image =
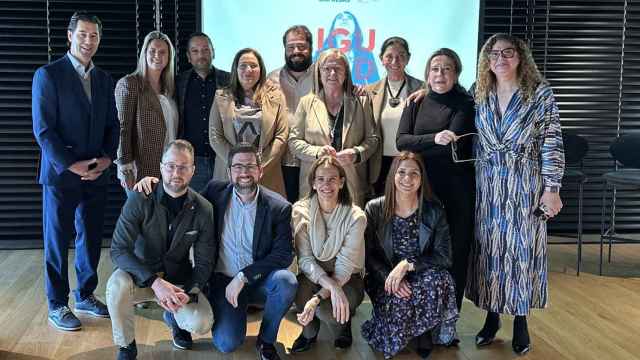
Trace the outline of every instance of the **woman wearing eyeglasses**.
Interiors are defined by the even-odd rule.
[[[377,130],[381,137],[381,144],[376,152],[369,161],[369,181],[373,184],[374,194],[378,196],[384,193],[386,176],[389,170],[393,158],[399,154],[396,144],[396,138],[398,127],[407,97],[423,87],[423,82],[407,74],[405,70],[410,58],[409,46],[406,40],[400,37],[390,37],[383,42],[380,52],[380,59],[387,73],[385,78],[365,88],[372,100],[373,115]]]
[[[348,348],[352,345],[351,319],[364,296],[364,286],[363,279],[365,255],[364,238],[366,219],[364,212],[353,203],[349,189],[346,183],[346,171],[336,157],[324,156],[312,163],[308,175],[307,184],[310,190],[307,196],[293,205],[292,212],[292,222],[294,229],[294,238],[300,272],[298,276],[298,288],[295,302],[299,312],[297,319],[303,327],[303,331],[293,344],[290,352],[294,353],[308,350],[316,340],[320,329],[320,319],[328,324],[335,336],[334,346],[338,348]]]
[[[164,147],[176,137],[179,120],[176,103],[173,98],[175,89],[174,80],[174,49],[168,36],[158,31],[152,31],[145,37],[140,54],[136,71],[119,80],[115,89],[115,97],[120,123],[120,141],[118,149],[118,177],[124,190],[131,191],[136,181],[148,176],[159,178],[161,174],[159,166]]]
[[[428,358],[431,352],[433,339],[440,344],[448,344],[455,340],[455,324],[458,318],[454,282],[447,270],[451,264],[450,235],[443,207],[438,201],[433,199],[426,177],[424,165],[417,154],[403,150],[393,161],[386,181],[385,195],[368,202],[365,211],[367,218],[367,227],[365,233],[365,261],[366,267],[365,288],[373,304],[372,318],[362,325],[362,335],[373,348],[383,353],[387,359],[402,350],[414,338],[418,338],[417,351],[422,358]]]
[[[345,170],[347,185],[355,204],[363,206],[369,187],[367,172],[367,162],[379,145],[379,140],[372,116],[370,100],[367,95],[363,99],[353,96],[353,86],[347,58],[339,49],[330,49],[321,53],[314,70],[314,80],[316,84],[310,93],[301,99],[295,114],[289,141],[289,145],[294,156],[301,160],[300,183],[300,194],[306,194],[311,189],[305,180],[314,161],[325,155],[336,157]]]
[[[452,255],[452,264],[450,271],[455,281],[457,306],[460,311],[462,304],[467,275],[469,250],[473,240],[475,196],[475,178],[471,162],[454,162],[451,143],[456,141],[462,135],[475,133],[473,99],[458,83],[458,78],[462,70],[462,64],[456,52],[446,47],[434,52],[427,61],[425,72],[428,93],[420,102],[410,104],[403,112],[398,131],[397,140],[398,149],[419,153],[424,160],[430,185],[436,196],[444,206],[451,233]],[[471,158],[471,136],[467,136],[455,145],[459,147],[456,158],[466,160]]]
[[[254,145],[258,149],[263,167],[263,175],[260,180],[260,184],[285,196],[284,181],[280,164],[282,157],[286,151],[286,143],[289,131],[287,120],[286,102],[280,90],[266,87],[266,70],[261,55],[255,50],[248,47],[239,51],[235,56],[232,64],[229,87],[217,90],[211,110],[209,122],[209,135],[210,143],[216,155],[213,179],[218,180],[229,180],[227,159],[230,149],[237,143],[246,142]]]
[[[558,193],[564,169],[564,154],[558,109],[551,89],[538,70],[528,47],[522,40],[506,34],[496,34],[487,40],[480,53],[475,91],[477,110],[475,120],[478,131],[478,140],[475,145],[477,193],[476,226],[476,239],[472,247],[472,260],[466,294],[477,306],[487,311],[485,324],[476,337],[477,346],[488,345],[493,341],[500,326],[500,314],[515,315],[512,346],[515,353],[522,355],[531,349],[526,317],[532,308],[545,308],[548,299],[547,284],[547,247],[546,222],[533,214],[540,204],[545,204],[549,218],[555,216],[563,206]]]

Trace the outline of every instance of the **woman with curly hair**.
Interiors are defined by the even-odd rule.
[[[515,315],[511,348],[520,356],[530,350],[530,342],[526,319],[531,308],[545,308],[548,299],[547,278],[546,218],[555,216],[562,207],[559,191],[564,169],[564,154],[558,109],[551,89],[538,70],[528,47],[522,40],[506,34],[494,34],[484,45],[480,53],[475,91],[476,113],[475,123],[478,131],[478,140],[475,145],[476,167],[476,240],[472,245],[472,252],[466,296],[487,313],[485,324],[476,337],[476,345],[490,345],[500,327],[500,314]]]

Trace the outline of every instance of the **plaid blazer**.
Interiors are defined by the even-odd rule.
[[[118,158],[116,162],[121,165],[134,161],[137,168],[137,181],[146,176],[161,177],[160,166],[166,131],[166,126],[161,106],[158,98],[149,86],[145,86],[141,77],[131,74],[120,79],[117,83],[115,90],[116,105],[120,124],[120,141],[117,153]]]

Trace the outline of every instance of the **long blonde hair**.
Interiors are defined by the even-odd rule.
[[[492,36],[486,41],[481,50],[478,61],[477,76],[475,87],[475,100],[478,105],[487,101],[490,91],[495,90],[496,82],[495,74],[491,71],[490,66],[489,54],[496,42],[501,40],[512,44],[516,51],[519,57],[519,64],[517,70],[517,80],[525,102],[529,101],[533,96],[539,84],[543,82],[544,80],[535,63],[531,52],[526,43],[520,39],[514,36],[502,33],[497,33]]]
[[[170,39],[167,35],[159,31],[151,31],[145,38],[140,53],[136,70],[133,74],[143,79],[144,85],[146,87],[150,87],[147,77],[148,65],[146,59],[146,53],[150,44],[154,40],[162,40],[167,44],[169,52],[169,56],[167,65],[163,70],[160,78],[161,92],[168,97],[173,97],[175,90],[175,84],[174,80],[175,70],[175,51]]]

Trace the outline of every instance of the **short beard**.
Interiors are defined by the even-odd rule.
[[[311,56],[305,57],[304,56],[304,61],[300,62],[293,62],[290,57],[285,56],[285,60],[286,66],[289,70],[296,72],[301,72],[305,71],[311,66],[312,62]]]
[[[189,184],[187,183],[183,184],[183,185],[178,187],[173,185],[170,180],[168,182],[164,181],[163,182],[164,187],[169,190],[175,193],[179,193],[182,192],[187,189],[187,188]]]
[[[257,191],[257,186],[258,186],[256,182],[252,182],[251,184],[245,185],[241,185],[241,184],[237,182],[233,184],[234,188],[238,194],[243,195],[248,195],[253,193]]]

